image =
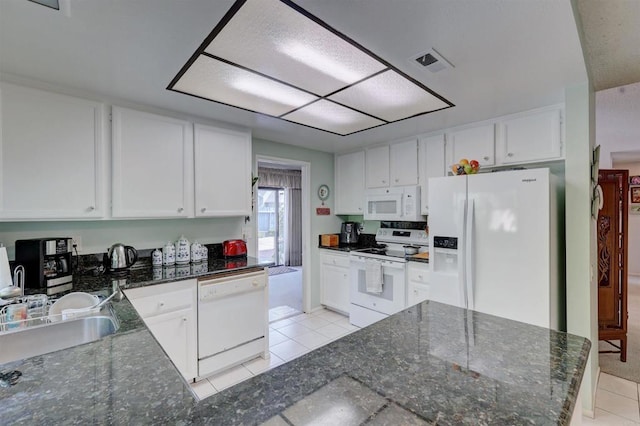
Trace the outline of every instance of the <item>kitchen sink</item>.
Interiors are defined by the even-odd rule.
[[[99,313],[95,315],[64,321],[18,329],[0,333],[0,364],[14,361],[48,353],[99,340],[104,337],[115,333],[120,326],[114,315],[106,315]],[[102,311],[111,311],[109,308]]]

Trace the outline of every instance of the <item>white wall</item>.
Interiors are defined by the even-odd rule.
[[[617,153],[627,153],[636,152],[634,160],[628,159],[626,161],[637,161],[640,154],[640,108],[640,82],[626,86],[600,91],[596,93],[596,144],[601,145],[600,168],[605,169],[612,168],[612,155],[619,157]],[[624,155],[616,161],[625,161]]]
[[[311,281],[311,309],[320,306],[320,267],[319,262],[318,235],[325,233],[336,233],[340,231],[341,219],[334,215],[322,216],[316,215],[316,208],[322,204],[317,196],[317,190],[320,185],[327,184],[330,188],[330,198],[325,202],[325,206],[330,208],[333,214],[335,207],[334,196],[335,192],[334,179],[334,158],[333,154],[303,148],[254,138],[253,144],[254,168],[255,166],[255,156],[260,155],[306,162],[310,163],[310,186],[311,193],[310,214],[311,240],[309,245],[311,253],[311,265],[303,265],[304,269],[308,267]],[[253,175],[258,175],[255,169]]]
[[[592,345],[581,388],[583,409],[587,412],[593,413],[598,367],[597,297],[595,280],[596,258],[595,221],[591,216],[591,204],[592,190],[590,168],[595,135],[594,127],[595,123],[594,93],[589,84],[566,88],[565,95],[566,127],[565,195],[566,271],[567,332],[588,338]]]
[[[628,274],[636,276],[640,276],[640,214],[629,214],[628,217]],[[640,161],[634,162],[619,162],[613,161],[613,169],[624,169],[629,170],[629,176],[635,176],[640,175]]]

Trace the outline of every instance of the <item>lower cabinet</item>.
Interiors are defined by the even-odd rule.
[[[124,290],[127,297],[160,345],[179,371],[187,381],[191,381],[197,377],[197,280],[188,280]]]
[[[349,299],[349,258],[348,254],[334,251],[321,250],[320,258],[321,262],[320,272],[321,278],[321,303],[327,307],[337,310],[348,315],[350,302]]]
[[[415,262],[409,262],[408,267],[408,282],[407,305],[412,306],[429,299],[429,266],[427,263]]]

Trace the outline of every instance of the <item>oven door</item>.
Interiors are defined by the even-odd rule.
[[[390,315],[404,309],[406,304],[406,289],[405,270],[406,262],[376,259],[375,261],[380,262],[382,266],[383,284],[381,293],[370,293],[366,291],[366,270],[365,263],[367,259],[371,260],[371,258],[365,256],[352,254],[350,257],[350,299],[351,303],[383,314]]]

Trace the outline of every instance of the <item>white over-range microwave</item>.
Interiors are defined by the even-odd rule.
[[[420,214],[420,186],[402,186],[395,187],[372,189],[367,190],[365,195],[366,205],[364,216],[364,220],[404,221],[424,221],[425,217]]]

